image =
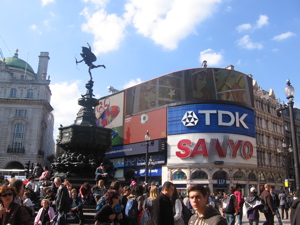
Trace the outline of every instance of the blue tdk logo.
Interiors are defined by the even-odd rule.
[[[182,119],[181,118],[181,122],[182,122],[184,126],[188,127],[189,126],[196,126],[199,120],[197,116],[194,112],[195,111],[187,111],[184,115]]]

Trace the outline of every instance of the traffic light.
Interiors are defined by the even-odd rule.
[[[29,163],[25,163],[25,172],[27,178],[29,175],[30,165],[30,161],[27,162]]]

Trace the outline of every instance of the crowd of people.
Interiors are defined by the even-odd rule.
[[[41,170],[37,170],[33,177],[28,178],[26,185],[20,180],[13,178],[9,181],[5,179],[0,187],[0,224],[25,225],[29,224],[30,217],[34,217],[34,225],[45,225],[74,223],[83,224],[84,220],[83,206],[95,207],[95,225],[193,225],[209,224],[214,225],[241,225],[246,217],[250,225],[257,225],[263,220],[265,225],[273,225],[275,215],[280,225],[283,219],[290,220],[292,225],[300,224],[300,191],[291,196],[282,189],[278,195],[269,184],[265,184],[265,189],[259,195],[255,187],[251,187],[248,196],[243,196],[241,184],[231,186],[228,193],[216,194],[210,192],[208,186],[197,184],[188,186],[187,196],[181,196],[172,182],[167,181],[159,188],[154,182],[149,186],[145,184],[139,184],[133,179],[130,184],[123,187],[119,181],[114,181],[106,188],[104,180],[96,176],[97,183],[93,186],[86,181],[79,188],[74,188],[71,182],[67,179],[63,180],[59,177],[55,177],[51,182],[47,166]],[[260,214],[264,214],[264,218],[260,218]],[[184,211],[188,209],[189,215]]]

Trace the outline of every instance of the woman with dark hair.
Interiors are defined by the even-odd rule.
[[[43,169],[43,171],[40,177],[39,178],[40,182],[41,181],[44,179],[50,178],[51,174],[51,172],[49,171],[47,166],[44,166]]]
[[[10,186],[15,188],[16,192],[16,197],[15,195],[14,201],[20,205],[22,205],[22,199],[21,199],[23,196],[25,188],[24,187],[23,181],[19,179],[17,179],[13,180],[10,184]]]
[[[43,171],[43,170],[40,163],[37,162],[37,164],[36,162],[31,176],[35,177],[36,178],[40,177]]]
[[[223,213],[223,217],[225,217],[227,221],[228,225],[234,225],[236,221],[236,217],[238,214],[238,201],[235,195],[234,196],[234,191],[235,191],[234,187],[230,187],[229,192],[230,193],[226,196],[224,196],[223,203],[223,210],[222,208]],[[226,202],[227,198],[229,200]],[[225,206],[228,205],[228,208]]]
[[[144,199],[143,192],[144,194],[144,189],[142,185],[135,185],[131,187],[132,192],[131,193],[128,197],[128,201],[134,198],[136,199],[137,203],[137,215],[138,215],[142,212],[144,203]],[[134,219],[135,218],[128,218],[129,220],[129,225],[137,225],[138,223],[138,218]]]
[[[106,204],[96,213],[95,217],[97,224],[103,224],[101,225],[107,224],[111,224],[111,223],[115,224],[116,223],[123,218],[122,212],[117,213],[114,211],[114,207],[118,204],[119,204],[119,193],[116,191],[111,189],[106,192]]]
[[[173,194],[171,198],[171,201],[173,205],[174,221],[174,225],[184,225],[184,221],[182,217],[182,203],[179,197],[176,187],[174,185],[174,190]]]
[[[29,225],[30,223],[30,216],[25,208],[15,202],[14,201],[17,195],[16,189],[10,186],[9,186],[4,185],[0,187],[0,204],[1,202],[0,209],[0,224],[24,225]]]
[[[92,194],[90,184],[87,182],[84,183],[84,184],[80,186],[79,193],[83,204],[91,204],[91,196]]]

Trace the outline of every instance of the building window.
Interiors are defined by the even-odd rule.
[[[181,171],[176,171],[172,176],[172,180],[183,180],[187,179],[187,177],[185,173]]]
[[[252,172],[250,172],[248,176],[248,180],[251,181],[257,181],[256,175]]]
[[[274,179],[274,177],[270,174],[268,177],[268,182],[275,182]]]
[[[191,179],[208,180],[206,179],[208,179],[208,175],[203,171],[196,171],[192,174]]]
[[[264,174],[260,172],[258,176],[259,181],[265,181],[265,177]]]
[[[235,180],[245,180],[245,174],[241,171],[236,171],[238,172],[234,173],[233,178]]]
[[[28,89],[27,92],[27,98],[33,98],[33,90],[32,89]]]
[[[229,179],[229,177],[227,173],[224,171],[220,170],[214,173],[212,179],[217,180],[217,179],[224,178]]]
[[[24,118],[27,116],[27,110],[16,110],[15,117],[19,117]]]
[[[23,146],[23,140],[25,128],[23,124],[19,123],[17,124],[15,124],[13,132],[13,141],[12,146],[13,152],[20,153],[22,152]]]
[[[10,97],[16,97],[16,90],[17,89],[14,88],[10,89]]]

